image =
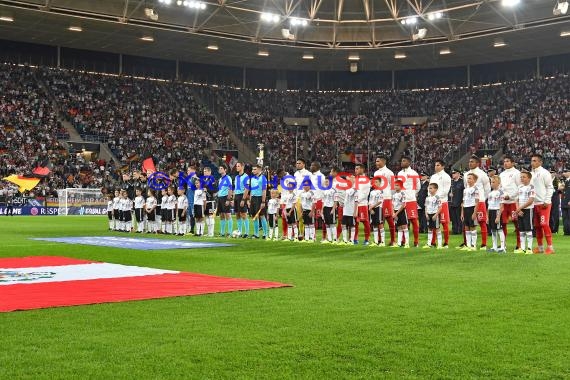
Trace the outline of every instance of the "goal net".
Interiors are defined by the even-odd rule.
[[[100,189],[67,188],[58,190],[58,198],[59,202],[58,211],[58,215],[102,215],[106,214],[107,206],[107,201],[104,194],[102,194]]]

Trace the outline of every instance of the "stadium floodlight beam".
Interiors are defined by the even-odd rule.
[[[258,56],[262,56],[265,57],[269,56],[269,52],[267,50],[261,49],[260,49],[257,54]]]
[[[350,55],[349,53],[348,60],[351,61],[359,61],[360,59],[359,54],[355,53],[351,53]]]
[[[501,5],[504,7],[513,7],[519,4],[520,4],[520,0],[501,0]]]
[[[428,20],[433,21],[439,19],[441,19],[443,17],[443,13],[438,11],[439,12],[432,12],[427,15]]]
[[[302,57],[302,59],[307,60],[312,60],[314,59],[314,55],[311,53],[304,53]]]
[[[9,22],[13,22],[14,20],[14,18],[10,16],[0,16],[0,21]]]
[[[82,32],[82,27],[78,26],[71,26],[67,29],[70,31],[78,32]]]
[[[563,31],[560,33],[560,37],[569,37],[570,35],[570,30],[568,31]]]
[[[401,52],[396,52],[394,58],[397,59],[405,59],[407,57],[406,54],[407,53]]]
[[[553,15],[556,16],[565,15],[568,11],[569,5],[568,1],[562,1],[564,2],[557,1],[557,2],[553,10]]]
[[[154,42],[154,38],[151,36],[145,36],[141,37],[142,42],[143,41],[150,42]]]
[[[499,39],[495,40],[495,41],[493,45],[495,47],[503,47],[507,45],[504,41],[505,40]]]
[[[172,0],[158,0],[158,2],[162,4],[169,5],[172,3]],[[181,3],[181,1],[176,2],[178,3]],[[179,5],[181,4],[177,4]]]
[[[451,54],[451,52],[450,48],[442,48],[439,53],[441,55],[447,55]]]
[[[417,22],[417,16],[410,16],[412,17],[408,17],[401,20],[401,23],[404,25],[415,25]]]
[[[262,14],[261,12],[260,18],[262,21],[270,23],[276,23],[280,22],[281,19],[279,15],[273,13],[267,12],[263,12]]]
[[[290,21],[290,25],[293,26],[301,26],[305,27],[308,25],[308,21],[305,19],[295,18],[291,18]]]
[[[219,50],[219,48],[217,44],[209,44],[207,47],[208,50],[212,50],[215,51]]]

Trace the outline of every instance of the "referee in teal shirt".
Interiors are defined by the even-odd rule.
[[[250,209],[250,216],[253,217],[254,229],[254,233],[253,238],[258,239],[259,237],[259,229],[260,221],[263,231],[263,238],[265,239],[268,233],[268,226],[266,216],[266,200],[267,178],[262,175],[262,169],[261,165],[254,165],[252,172],[253,175],[250,178],[249,186],[247,186],[244,195],[244,200],[251,196]]]

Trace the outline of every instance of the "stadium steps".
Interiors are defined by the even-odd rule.
[[[192,94],[197,103],[198,103],[207,109],[216,116],[216,118],[220,124],[229,130],[229,136],[236,147],[238,151],[238,156],[240,161],[253,163],[257,162],[256,146],[252,144],[247,143],[239,137],[236,123],[234,123],[226,117],[214,106],[210,106],[209,102],[204,99],[201,94],[192,87],[191,88]],[[174,102],[179,102],[166,90]],[[224,147],[213,146],[212,149],[220,148],[219,149]],[[212,105],[216,104],[214,101]]]
[[[405,139],[401,139],[396,150],[394,152],[391,159],[391,166],[393,167],[397,167],[400,161],[401,157],[408,146],[407,140],[406,142]]]

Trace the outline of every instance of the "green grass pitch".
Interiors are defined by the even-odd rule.
[[[25,311],[0,314],[0,378],[98,378],[105,379],[128,378],[262,379],[305,378],[513,378],[570,379],[570,237],[555,236],[556,255],[500,255],[478,252],[446,251],[335,246],[236,240],[233,248],[145,251],[33,241],[29,237],[124,235],[107,231],[107,221],[101,217],[0,217],[0,257],[54,255],[226,276],[284,282],[295,286],[287,288]],[[457,246],[460,238],[453,236],[451,246]],[[512,252],[514,235],[507,238]]]

